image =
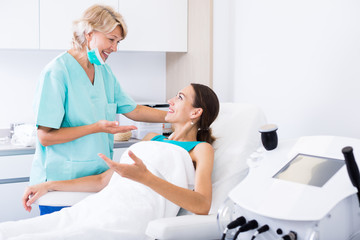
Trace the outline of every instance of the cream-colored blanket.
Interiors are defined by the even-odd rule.
[[[97,239],[145,239],[145,232],[148,222],[154,219],[165,217],[175,216],[180,208],[164,198],[146,186],[120,176],[114,173],[108,186],[98,193],[90,196],[70,208],[66,208],[58,212],[30,219],[13,222],[0,223],[0,239],[35,239],[39,240],[44,239]],[[129,148],[141,159],[143,160],[149,170],[154,174],[178,186],[186,188],[192,188],[194,183],[194,168],[190,157],[187,151],[182,148],[172,144],[160,142],[148,141],[135,144]],[[122,156],[120,162],[127,163],[133,163],[126,151]]]

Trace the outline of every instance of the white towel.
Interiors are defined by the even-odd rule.
[[[22,124],[14,127],[14,134],[11,139],[11,144],[18,146],[30,147],[34,147],[36,142],[37,131],[37,127],[33,124]]]

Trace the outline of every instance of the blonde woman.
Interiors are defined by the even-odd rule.
[[[132,120],[150,122],[163,122],[166,112],[138,105],[124,92],[109,66],[105,63],[110,54],[117,51],[117,44],[126,37],[127,27],[121,15],[108,6],[94,5],[86,10],[81,19],[74,22],[73,47],[69,50],[61,54],[49,63],[42,72],[37,88],[35,100],[36,124],[38,128],[38,139],[30,179],[30,185],[37,184],[48,181],[73,179],[90,175],[99,174],[109,169],[105,162],[98,158],[97,153],[101,152],[112,158],[113,148],[113,134],[133,130],[135,126],[120,126],[116,121],[116,114],[123,114]],[[54,209],[40,208],[42,213],[50,212]]]

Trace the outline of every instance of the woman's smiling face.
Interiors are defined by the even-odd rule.
[[[112,32],[108,33],[104,33],[96,31],[93,32],[88,35],[89,37],[89,48],[91,49],[98,48],[100,55],[104,62],[105,62],[110,54],[110,53],[118,51],[117,50],[117,46],[119,42],[123,39],[121,29],[118,25]]]
[[[172,123],[185,123],[191,120],[190,116],[192,112],[195,108],[193,106],[195,92],[192,86],[190,85],[183,89],[174,97],[169,100],[168,101],[169,105],[169,110],[165,118],[166,121]]]

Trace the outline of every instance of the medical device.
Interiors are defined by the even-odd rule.
[[[282,239],[297,240],[360,240],[360,212],[359,201],[360,177],[357,165],[360,159],[360,140],[348,138],[325,136],[315,136],[280,142],[278,147],[271,151],[260,150],[248,160],[250,174],[229,193],[228,198],[218,212],[218,223],[221,230],[225,229],[227,224],[239,217],[243,217],[250,221],[239,227],[227,231],[225,239],[256,240],[278,240]],[[244,226],[252,222],[253,228],[249,227],[240,231]],[[355,157],[352,153],[353,148]]]

